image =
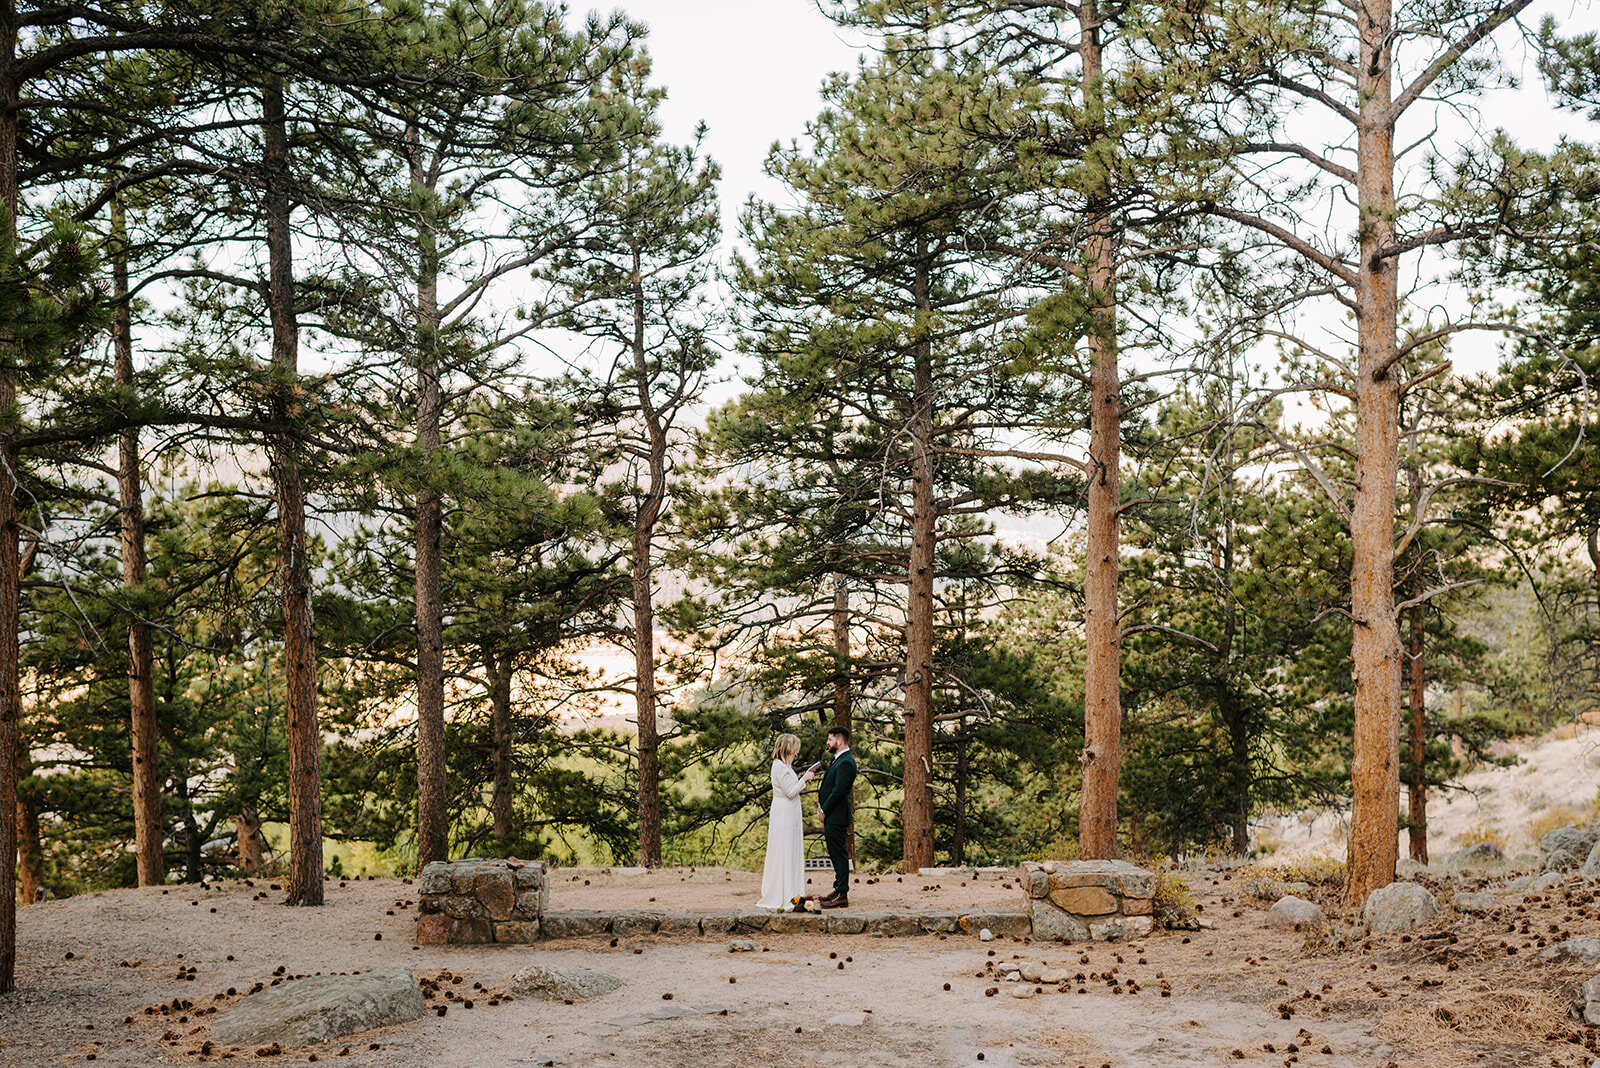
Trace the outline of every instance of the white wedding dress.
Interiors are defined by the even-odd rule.
[[[803,785],[794,769],[787,762],[774,760],[771,771],[773,790],[761,895],[757,906],[773,909],[791,907],[792,898],[805,893],[801,791]]]

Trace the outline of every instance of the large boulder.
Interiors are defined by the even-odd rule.
[[[1445,858],[1442,864],[1445,873],[1457,874],[1473,869],[1489,867],[1498,867],[1506,862],[1505,854],[1499,846],[1491,842],[1478,842],[1455,851]]]
[[[1452,907],[1459,912],[1479,914],[1486,914],[1501,911],[1506,905],[1495,893],[1483,892],[1461,892],[1455,894],[1451,901]]]
[[[1298,930],[1306,929],[1319,930],[1327,925],[1326,916],[1316,904],[1293,895],[1280,898],[1268,911],[1266,921],[1270,927]]]
[[[1585,878],[1592,879],[1600,879],[1600,841],[1596,841],[1580,871]]]
[[[1417,883],[1407,882],[1396,882],[1372,892],[1365,903],[1364,920],[1374,933],[1382,933],[1404,931],[1434,918],[1442,911],[1439,903],[1427,889]]]
[[[362,1031],[415,1020],[424,1013],[424,994],[408,968],[386,968],[353,975],[310,976],[252,993],[211,1020],[212,1040],[221,1045],[263,1045],[274,1043],[286,1048],[307,1046]]]
[[[1564,870],[1581,865],[1600,839],[1600,835],[1574,827],[1561,827],[1550,831],[1540,839],[1539,846],[1543,871]]]
[[[560,968],[534,965],[514,974],[508,982],[506,990],[517,996],[529,996],[558,1001],[565,1000],[587,1000],[615,991],[623,985],[622,979],[608,973],[582,968]]]

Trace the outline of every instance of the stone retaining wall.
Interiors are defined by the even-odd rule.
[[[549,883],[543,862],[471,859],[429,863],[418,876],[419,914],[417,936],[419,944],[468,943],[528,943],[539,939],[541,921],[548,902]]]
[[[1119,941],[1143,936],[1151,932],[1155,874],[1124,861],[1048,861],[1023,863],[1022,868],[1033,938],[1043,940],[1076,941]]]

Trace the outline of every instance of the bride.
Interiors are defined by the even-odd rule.
[[[797,775],[791,764],[801,748],[797,736],[785,733],[776,738],[771,769],[773,790],[761,895],[757,906],[775,909],[790,907],[793,898],[805,893],[801,792],[803,787],[815,775],[816,765]]]

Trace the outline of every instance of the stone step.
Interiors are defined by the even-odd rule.
[[[777,913],[761,908],[695,911],[679,910],[547,911],[539,922],[539,939],[610,936],[626,938],[652,934],[718,938],[762,932],[770,934],[861,934],[897,937],[930,934],[977,934],[986,928],[996,935],[1028,935],[1032,929],[1028,912],[1017,910],[892,910],[846,909],[815,913]]]

